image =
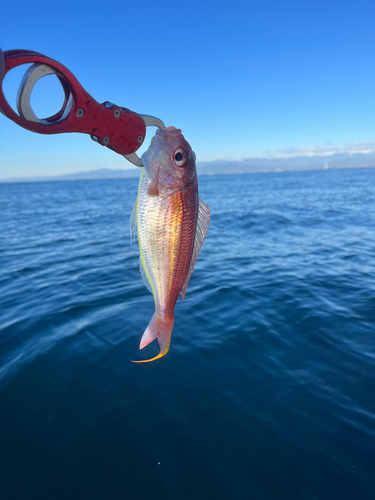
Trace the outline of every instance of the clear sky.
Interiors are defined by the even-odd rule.
[[[20,48],[38,51],[59,61],[70,69],[90,94],[99,102],[108,100],[138,112],[155,115],[167,124],[181,128],[201,161],[282,155],[286,153],[357,148],[375,149],[375,0],[297,0],[219,1],[191,0],[187,2],[155,1],[27,1],[22,1],[4,2],[1,9],[0,47],[5,50]],[[78,134],[38,135],[23,129],[0,114],[0,178],[60,174],[100,168],[128,168],[128,162],[118,155],[92,142],[88,136]],[[32,104],[39,118],[52,114],[60,108],[62,92],[54,76],[38,81],[33,94]],[[5,78],[4,89],[13,105],[23,71],[15,70]],[[145,139],[148,145],[152,133]]]

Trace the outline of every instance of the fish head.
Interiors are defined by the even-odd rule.
[[[170,126],[164,130],[158,129],[155,135],[152,139],[149,148],[142,156],[145,174],[152,180],[158,179],[158,189],[180,189],[185,187],[193,181],[197,176],[196,172],[195,155],[191,147],[182,134],[180,129]]]

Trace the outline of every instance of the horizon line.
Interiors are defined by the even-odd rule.
[[[125,177],[105,177],[69,178],[83,173],[88,174],[104,170],[115,172],[125,171],[134,169],[110,169],[106,168],[89,171],[82,171],[78,173],[66,174],[62,174],[54,176],[42,176],[22,177],[0,178],[0,183],[5,184],[41,182],[64,182],[98,180],[113,180],[137,178],[137,175]],[[232,172],[198,172],[200,176],[242,175],[263,174],[283,173],[292,172],[328,171],[375,168],[375,162],[374,165],[366,165],[330,168],[326,166],[313,168],[294,168],[252,171]],[[133,172],[138,172],[135,168]]]

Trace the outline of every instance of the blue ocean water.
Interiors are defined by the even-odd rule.
[[[200,197],[211,206],[211,224],[184,301],[178,301],[170,351],[166,357],[149,364],[133,364],[130,360],[148,358],[157,353],[157,345],[138,351],[139,340],[153,313],[153,298],[140,279],[137,244],[130,245],[128,222],[137,189],[137,179],[123,180],[0,184],[0,496],[2,500],[116,499],[188,500],[192,499],[317,500],[373,500],[375,496],[375,169],[200,177]]]

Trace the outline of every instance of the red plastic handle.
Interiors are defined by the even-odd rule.
[[[114,105],[108,102],[100,104],[83,88],[73,74],[62,64],[37,52],[22,50],[13,50],[4,52],[4,62],[2,67],[0,60],[0,111],[9,118],[19,125],[31,131],[43,134],[52,134],[74,132],[89,134],[95,141],[109,148],[122,155],[128,155],[137,151],[144,141],[146,130],[145,122],[141,116],[125,108]],[[53,116],[46,119],[41,123],[27,120],[15,112],[5,98],[2,87],[3,79],[10,70],[21,64],[40,63],[53,68],[62,85],[64,92],[64,102],[60,111]],[[73,101],[70,111],[65,115],[70,95]]]

